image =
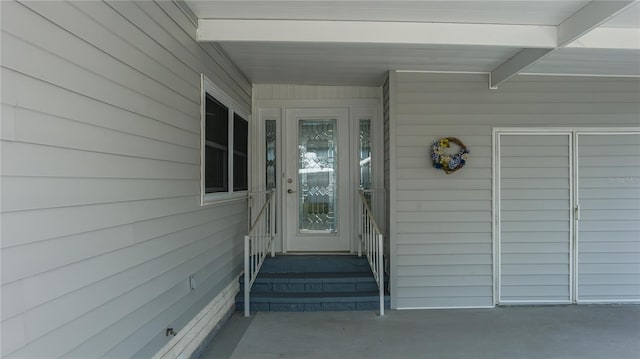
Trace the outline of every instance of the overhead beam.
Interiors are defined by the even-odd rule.
[[[498,85],[506,81],[520,72],[531,66],[545,57],[554,51],[554,49],[524,49],[492,71],[489,75],[490,89],[497,89]]]
[[[197,41],[230,42],[293,42],[338,43],[395,44],[493,46],[540,48],[555,47],[557,35],[556,26],[484,24],[444,23],[341,21],[275,20],[258,20],[200,19],[197,32]]]
[[[497,89],[500,84],[528,68],[554,52],[559,48],[563,47],[575,41],[596,28],[600,25],[619,13],[634,5],[637,1],[632,0],[618,1],[598,0],[600,1],[592,1],[562,22],[557,28],[557,34],[556,43],[552,48],[544,49],[525,48],[517,54],[493,70],[489,76],[489,89]]]
[[[625,10],[637,2],[633,0],[617,1],[592,1],[571,16],[566,19],[558,26],[557,38],[558,47],[563,47],[584,35],[608,20],[617,14]]]

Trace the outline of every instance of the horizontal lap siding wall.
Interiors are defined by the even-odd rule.
[[[468,75],[396,73],[395,118],[391,122],[395,132],[395,155],[392,159],[396,173],[391,180],[392,208],[397,208],[396,221],[392,222],[392,245],[397,252],[391,280],[396,281],[393,295],[398,308],[485,306],[493,305],[492,211],[492,128],[519,126],[638,126],[640,113],[640,81],[633,79],[523,76],[503,84],[499,90],[489,90],[486,75]],[[432,168],[429,157],[431,142],[445,136],[458,137],[471,149],[470,159],[465,168],[451,175]]]
[[[294,107],[298,106],[309,107],[310,102],[305,101],[317,101],[318,106],[324,106],[329,107],[336,105],[324,100],[360,100],[364,99],[379,100],[381,89],[376,87],[350,86],[326,86],[304,85],[276,84],[256,84],[254,87],[254,100],[262,105],[267,101],[273,101],[269,104],[279,104],[285,106]],[[296,99],[303,102],[295,104]]]
[[[2,2],[2,357],[150,357],[168,341],[163,331],[170,326],[179,330],[239,274],[242,263],[242,236],[246,230],[246,201],[211,207],[199,207],[200,147],[200,73],[204,73],[246,109],[250,108],[250,85],[214,47],[194,41],[195,27],[173,2],[115,2]],[[194,273],[199,287],[190,294],[187,278]]]

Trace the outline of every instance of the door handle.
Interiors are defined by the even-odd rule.
[[[293,189],[289,189],[288,188],[287,193],[292,194],[292,193],[296,193],[296,191],[291,190]]]

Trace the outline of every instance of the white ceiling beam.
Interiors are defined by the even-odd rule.
[[[636,0],[616,1],[599,0],[601,1],[592,1],[568,18],[563,21],[558,27],[558,40],[557,38],[558,47],[563,47],[591,31],[617,14],[625,10],[636,3]]]
[[[200,19],[197,32],[197,41],[230,42],[295,42],[393,44],[455,45],[524,47],[531,48],[550,48],[556,45],[557,31],[555,26],[486,24],[440,23],[343,21],[269,20],[256,20]]]
[[[576,40],[564,46],[568,48],[585,48],[608,49],[619,49],[640,50],[640,29],[636,28],[612,28],[598,27]]]
[[[499,84],[501,84],[542,59],[554,51],[554,49],[534,49],[528,48],[521,51],[499,66],[490,73],[489,76],[490,89],[497,89]]]
[[[556,44],[551,49],[540,49],[526,48],[499,66],[490,73],[489,78],[489,89],[497,89],[498,85],[530,67],[558,49],[571,43],[593,30],[617,14],[634,5],[637,1],[633,0],[617,1],[600,0],[598,1],[592,1],[562,22],[557,28],[557,35]]]

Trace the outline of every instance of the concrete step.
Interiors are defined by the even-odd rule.
[[[379,300],[378,287],[366,258],[349,255],[292,255],[266,258],[251,290],[251,311],[336,311],[375,310],[379,309]],[[240,292],[236,298],[236,310],[244,310],[244,277],[240,277]],[[386,307],[389,307],[389,297],[386,296]]]
[[[267,256],[261,268],[260,273],[305,273],[322,272],[326,273],[331,272],[365,272],[370,273],[370,268],[367,260],[365,256],[360,257],[351,255],[280,255],[272,258]]]
[[[368,310],[379,310],[379,299],[378,292],[362,292],[352,293],[338,292],[308,293],[269,293],[251,292],[251,311],[285,311],[294,312],[317,311],[345,311]],[[236,303],[236,310],[240,311],[244,310],[243,296],[238,296]],[[390,301],[388,294],[385,298],[385,308],[389,309]]]
[[[378,290],[377,284],[371,273],[361,272],[312,272],[310,273],[260,273],[256,279],[252,287],[252,291],[264,293],[311,293],[334,292],[370,292]],[[240,289],[244,288],[244,277],[240,278]]]

